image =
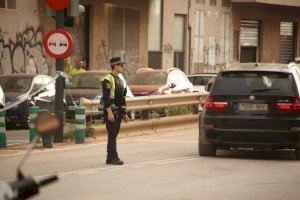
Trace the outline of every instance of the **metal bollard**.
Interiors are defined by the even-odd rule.
[[[47,136],[43,135],[42,138],[42,143],[44,148],[52,148],[53,146],[53,136]],[[49,112],[49,110],[47,109],[43,109],[39,111],[39,115],[40,113]]]
[[[2,148],[6,147],[7,144],[6,137],[5,116],[5,111],[1,111],[0,114],[0,148]]]
[[[33,139],[34,139],[36,135],[36,131],[35,126],[37,116],[39,112],[39,107],[35,106],[31,106],[29,109],[29,118],[30,116],[29,122],[30,132],[29,137],[30,143],[31,143]]]
[[[76,143],[79,144],[84,143],[85,141],[85,135],[86,123],[85,112],[85,108],[83,107],[78,106],[76,107],[75,108],[75,112],[76,130]]]

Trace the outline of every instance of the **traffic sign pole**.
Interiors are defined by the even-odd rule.
[[[51,31],[45,36],[44,41],[44,47],[48,55],[52,57],[56,58],[56,72],[64,72],[63,59],[69,56],[73,50],[74,46],[72,37],[68,31],[64,30],[64,11],[70,4],[72,0],[45,0],[47,5],[52,9],[56,10],[56,29]],[[56,133],[54,138],[54,142],[63,142],[63,135],[64,113],[64,97],[65,77],[59,76],[56,80],[56,86],[55,84],[56,89],[55,102],[55,115],[59,118],[60,122],[60,126],[57,133]]]
[[[54,142],[63,142],[63,136],[64,108],[64,101],[63,103],[64,95],[65,79],[61,76],[59,76],[56,81],[56,86],[55,105],[55,115],[59,118],[60,122],[60,126],[57,133],[56,133],[54,138]],[[64,10],[58,10],[60,11],[56,11],[56,29],[63,28],[64,24]],[[62,58],[58,58],[60,59],[56,59],[56,71],[64,71],[63,60]]]

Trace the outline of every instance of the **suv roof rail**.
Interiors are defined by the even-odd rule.
[[[136,72],[149,71],[153,70],[155,69],[149,68],[141,68],[136,71]]]

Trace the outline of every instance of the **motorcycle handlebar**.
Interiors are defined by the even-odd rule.
[[[43,179],[36,181],[38,185],[39,186],[43,186],[48,184],[52,182],[54,182],[58,180],[58,176],[54,175],[50,176],[49,176]]]

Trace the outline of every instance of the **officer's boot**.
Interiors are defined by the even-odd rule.
[[[108,153],[106,160],[106,164],[111,164],[112,156],[111,157]]]
[[[122,160],[119,158],[117,153],[115,154],[114,155],[111,160],[111,163],[109,164],[116,165],[123,165],[124,164],[123,160]]]

